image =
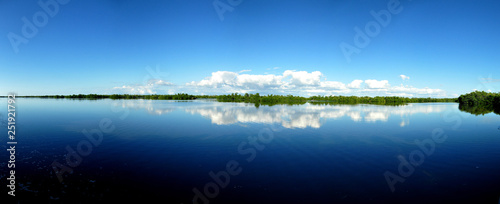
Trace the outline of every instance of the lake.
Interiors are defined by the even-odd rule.
[[[29,99],[18,98],[16,105],[16,134],[18,143],[16,147],[16,199],[59,202],[63,203],[109,201],[120,199],[143,199],[150,202],[156,199],[165,203],[425,203],[469,202],[474,203],[500,203],[500,116],[492,113],[478,116],[459,111],[457,103],[426,103],[397,106],[363,105],[322,105],[318,104],[259,106],[243,103],[223,103],[209,100],[176,101],[154,100],[107,100]],[[6,132],[7,102],[5,98],[0,101],[1,131]],[[4,150],[0,162],[2,184],[6,184],[8,152]],[[6,133],[1,140],[2,149],[8,149]]]

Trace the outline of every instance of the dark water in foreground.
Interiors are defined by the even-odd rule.
[[[411,104],[404,106],[350,105],[316,105],[308,104],[292,106],[282,105],[256,107],[252,104],[236,103],[220,103],[208,100],[182,101],[108,100],[18,99],[16,105],[16,132],[18,144],[16,148],[16,200],[59,203],[95,203],[99,201],[109,201],[141,199],[145,202],[158,199],[164,203],[269,203],[443,203],[447,202],[498,203],[500,194],[500,116],[493,114],[478,116],[459,111],[456,103]],[[8,152],[3,149],[0,162],[1,170],[2,201],[12,199],[7,194],[7,170]],[[63,173],[61,183],[52,167],[55,161],[73,170],[73,174]],[[3,99],[0,103],[1,130],[6,133],[7,103]],[[2,135],[0,146],[7,150],[7,134]],[[85,132],[92,137],[87,138]]]

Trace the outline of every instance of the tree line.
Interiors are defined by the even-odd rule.
[[[312,96],[307,98],[305,97],[289,95],[284,96],[282,95],[268,95],[262,96],[258,94],[260,93],[252,94],[246,93],[243,95],[236,93],[224,95],[219,95],[216,97],[218,101],[223,102],[245,102],[250,103],[273,104],[281,103],[286,104],[298,104],[308,102],[314,103],[341,104],[367,104],[394,105],[410,103],[442,102],[457,102],[457,98],[417,98],[397,97],[393,96],[381,97],[379,96],[375,97],[361,96],[363,97],[353,96]]]
[[[213,98],[220,102],[245,102],[250,103],[271,105],[276,104],[303,104],[307,102],[313,103],[344,104],[369,104],[392,105],[396,105],[410,103],[443,102],[457,102],[457,98],[414,98],[391,96],[387,96],[383,97],[379,96],[375,97],[361,96],[315,96],[307,97],[288,95],[264,95],[248,93],[243,94],[235,93],[224,95],[192,95],[184,93],[180,93],[173,95],[157,95],[159,94],[147,95],[119,94],[104,95],[100,94],[48,95],[38,96],[21,96],[19,97],[34,98],[55,98],[78,99],[139,99],[162,100],[191,100],[205,98]]]
[[[23,96],[16,96],[20,98],[45,98],[68,99],[89,99],[93,100],[102,99],[137,99],[160,100],[191,100],[204,98],[205,99],[216,99],[220,102],[239,102],[254,103],[256,107],[262,104],[268,105],[281,104],[287,104],[291,105],[298,104],[303,104],[307,102],[314,104],[367,104],[390,105],[401,105],[409,103],[447,102],[458,102],[460,110],[478,115],[493,112],[500,114],[500,93],[493,93],[481,91],[476,91],[462,95],[457,98],[414,98],[391,96],[378,96],[374,97],[364,96],[317,96],[305,97],[289,95],[264,95],[247,93],[243,94],[235,93],[224,95],[192,95],[184,93],[180,93],[172,95],[160,95],[156,94],[148,95],[120,94],[102,95],[104,94],[84,94],[62,95]]]
[[[374,97],[362,96],[361,97],[355,96],[313,96],[308,98],[314,102],[325,102],[343,104],[395,104],[418,103],[441,102],[456,102],[456,98],[410,98],[406,97],[388,96],[383,96],[385,97],[379,96]]]
[[[199,97],[197,96],[191,95],[183,93],[177,93],[179,94],[171,95],[156,95],[158,94],[150,95],[143,95],[121,94],[104,95],[98,94],[81,94],[75,95],[77,94],[69,95],[52,95],[32,96],[19,96],[17,97],[24,98],[45,98],[68,99],[122,99],[138,99],[161,100],[193,100]]]
[[[459,107],[460,110],[471,113],[477,115],[482,115],[493,112],[500,115],[500,93],[495,93],[480,91],[475,91],[470,93],[462,95],[458,97]]]

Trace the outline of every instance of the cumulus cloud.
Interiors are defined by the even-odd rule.
[[[416,97],[446,97],[446,92],[440,89],[424,88],[418,88],[410,86],[391,86],[388,80],[380,80],[370,79],[364,80],[356,79],[347,84],[339,81],[328,81],[321,72],[317,71],[312,72],[291,70],[287,70],[280,74],[266,74],[262,75],[250,74],[244,74],[226,71],[220,71],[214,72],[203,80],[186,83],[185,89],[190,93],[195,92],[200,92],[212,94],[224,94],[236,92],[240,93],[257,92],[264,94],[280,94],[285,95],[289,94],[306,96],[317,95],[366,95],[370,96],[381,95],[393,96]]]
[[[282,75],[266,74],[268,75],[260,75],[242,74],[226,71],[221,71],[213,72],[209,77],[197,82],[195,81],[185,84],[191,86],[198,86],[215,88],[228,87],[232,87],[248,89],[265,88],[282,88],[287,89],[287,87],[302,86],[316,86],[320,84],[322,73],[318,71],[315,71],[310,73],[303,71],[285,70]],[[332,84],[327,84],[327,86],[334,85]]]
[[[282,78],[281,76],[271,75],[272,74],[264,75],[253,75],[243,74],[245,75],[240,75],[235,78],[235,83],[237,86],[249,89],[264,88],[275,88],[279,87],[283,84],[282,82]]]
[[[291,85],[300,86],[314,85],[318,85],[320,83],[320,79],[322,75],[322,73],[318,71],[316,71],[309,73],[305,71],[286,70],[283,74],[283,77],[291,77],[290,82]]]
[[[346,86],[349,88],[356,89],[357,89],[361,88],[361,84],[364,82],[361,80],[354,80]]]
[[[218,88],[225,85],[231,85],[233,84],[235,79],[238,75],[238,74],[234,72],[224,71],[216,71],[218,72],[213,72],[211,76],[204,79],[199,82],[192,81],[191,83],[188,83],[188,85],[192,85],[208,87]]]
[[[408,80],[411,78],[409,76],[403,75],[399,75],[399,76],[404,82],[404,80]]]
[[[224,71],[216,71],[218,72],[213,72],[211,76],[204,79],[198,82],[193,81],[185,85],[192,86],[199,86],[212,88],[216,88],[231,87],[248,89],[267,88],[279,87],[282,83],[282,76],[270,75],[272,74],[264,75],[258,75],[240,74],[232,72]]]
[[[389,87],[389,85],[388,80],[383,80],[379,81],[370,79],[364,81],[367,86],[367,88],[372,89],[383,89]]]

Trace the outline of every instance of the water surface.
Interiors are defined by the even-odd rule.
[[[18,99],[16,112],[18,145],[16,173],[18,185],[18,199],[50,200],[56,202],[89,202],[139,198],[150,200],[159,199],[167,203],[203,203],[204,199],[214,203],[439,203],[451,201],[461,201],[498,203],[500,192],[500,116],[492,113],[478,116],[459,111],[457,103],[428,103],[399,106],[357,105],[317,105],[313,104],[261,106],[257,108],[253,104],[237,103],[221,103],[211,100],[177,101],[147,100],[79,100],[57,99]],[[100,130],[99,123],[104,120],[111,123],[113,130],[103,133],[102,142],[90,150],[83,147],[82,152],[89,152],[73,170],[72,174],[65,173],[60,183],[52,167],[54,161],[67,166],[68,147],[76,151],[79,145],[89,140],[82,131]],[[401,179],[393,185],[393,192],[386,179],[387,171]],[[403,169],[403,176],[398,168],[402,164],[401,159],[409,162],[413,170]],[[0,164],[5,170],[8,154],[4,151]],[[3,123],[6,118],[7,108],[0,110]],[[237,173],[229,174],[227,168],[229,162]],[[428,153],[416,144],[426,142]],[[0,178],[6,184],[6,171],[2,170]],[[7,137],[1,139],[1,148],[6,148]],[[433,140],[433,134],[441,134],[440,140]],[[7,107],[5,100],[1,100],[0,107]],[[6,125],[2,123],[2,131],[6,131]],[[195,197],[197,189],[201,194]]]

